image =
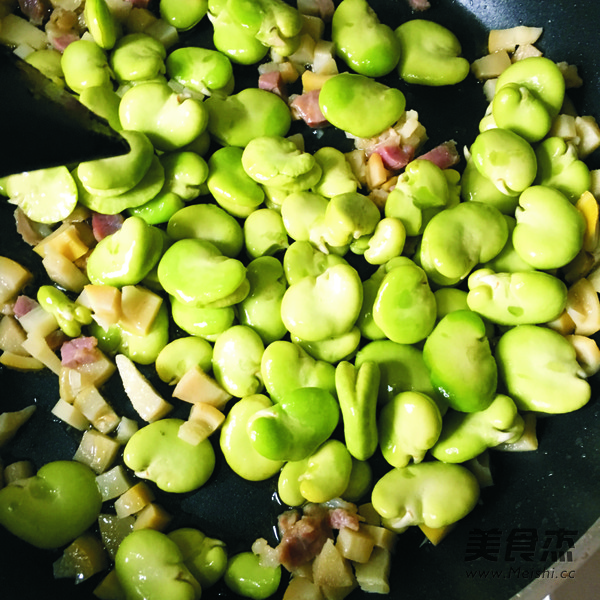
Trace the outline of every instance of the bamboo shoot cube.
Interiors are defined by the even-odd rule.
[[[391,552],[394,548],[397,537],[396,533],[384,527],[374,526],[373,525],[361,524],[360,529],[370,535],[374,542],[375,546],[383,548]]]
[[[185,441],[193,445],[198,445],[219,429],[225,419],[225,415],[218,409],[211,405],[204,403],[197,403],[192,406],[188,420],[183,423],[179,429],[178,436]]]
[[[595,375],[600,369],[600,350],[595,340],[587,336],[575,335],[565,336],[575,349],[576,353],[576,358],[581,368],[581,376],[586,378]]]
[[[85,533],[72,542],[64,551],[62,557],[55,561],[53,568],[54,578],[71,578],[79,582],[83,581],[104,570],[108,567],[108,556],[101,542],[96,537],[89,533]]]
[[[362,590],[370,593],[389,594],[390,589],[389,584],[389,576],[391,564],[391,553],[384,548],[376,546],[373,550],[370,560],[365,563],[355,563],[354,567],[357,581]]]
[[[45,365],[37,359],[30,356],[24,356],[5,351],[0,356],[0,363],[9,368],[21,371],[30,371],[43,369]]]
[[[134,334],[141,335],[147,335],[151,328],[162,304],[162,298],[153,292],[140,286],[129,285],[122,288],[121,295],[121,319],[120,323],[122,327]]]
[[[16,318],[10,315],[5,315],[0,321],[0,350],[23,356],[28,356],[28,353],[21,347],[26,338],[26,333],[19,323]]]
[[[109,404],[100,393],[96,387],[92,386],[85,386],[77,395],[73,403],[92,424],[97,429],[102,433],[107,434],[113,431],[119,424],[120,418]]]
[[[315,558],[313,564],[313,580],[319,587],[336,588],[345,588],[352,587],[356,581],[349,561],[346,560],[335,546],[332,539],[328,539],[325,543],[321,551]]]
[[[4,303],[17,296],[32,276],[30,271],[12,259],[0,255],[0,304]]]
[[[134,530],[141,529],[154,529],[160,531],[164,531],[172,520],[171,515],[161,506],[153,502],[148,504],[137,513],[133,528]]]
[[[89,283],[87,275],[80,270],[77,266],[63,255],[55,252],[48,252],[41,261],[50,279],[67,290],[78,293],[82,291],[85,285]]]
[[[60,254],[70,261],[73,262],[87,254],[93,244],[93,236],[89,227],[83,223],[64,223],[51,234],[34,247],[34,251],[43,258],[49,254],[54,253]]]
[[[219,409],[223,409],[232,396],[226,391],[211,377],[207,374],[199,367],[196,366],[185,373],[174,389],[173,396],[174,397],[187,402],[194,403],[204,402]]]
[[[339,532],[336,542],[336,547],[344,558],[356,562],[363,563],[368,561],[375,544],[373,538],[363,530],[357,531],[344,527]]]
[[[134,420],[126,417],[122,417],[119,424],[116,429],[116,433],[115,438],[121,445],[125,445],[133,435],[139,428],[138,423]]]
[[[98,518],[98,524],[100,533],[105,547],[110,557],[114,559],[119,546],[122,540],[133,531],[133,526],[136,518],[132,516],[126,516],[121,518],[113,514],[109,514],[101,513]]]
[[[2,20],[2,25],[0,29],[0,43],[10,47],[25,43],[37,50],[45,48],[48,44],[48,39],[45,32],[31,23],[29,21],[14,14],[8,14]]]
[[[34,334],[29,334],[26,339],[22,344],[23,349],[29,353],[33,357],[41,362],[57,375],[60,375],[62,368],[62,364],[60,359],[51,349],[45,339]]]
[[[144,482],[139,482],[128,490],[117,499],[114,504],[116,514],[120,518],[135,514],[142,510],[147,505],[154,501],[154,496],[148,485]]]
[[[484,80],[494,78],[496,78],[511,65],[511,58],[505,50],[498,50],[498,51],[488,54],[474,61],[471,65],[471,69],[475,77],[479,80]]]
[[[76,367],[76,370],[82,375],[84,380],[97,387],[102,386],[113,374],[116,370],[115,363],[99,350],[97,350],[98,356],[94,362],[82,364]]]
[[[94,429],[91,429],[84,432],[80,444],[75,453],[73,459],[87,465],[97,474],[105,472],[114,462],[120,450],[120,445],[117,441]]]
[[[16,434],[22,425],[23,426],[31,417],[36,409],[36,405],[31,405],[21,410],[10,412],[5,412],[0,415],[0,448],[10,441]]]
[[[81,411],[68,402],[60,398],[51,410],[52,414],[72,427],[80,431],[84,431],[90,427],[90,423],[81,412]]]
[[[324,597],[319,587],[312,582],[309,578],[298,576],[294,576],[290,581],[284,593],[283,600],[324,600]]]
[[[28,335],[36,335],[37,337],[44,338],[51,333],[59,328],[57,320],[52,313],[46,311],[40,306],[36,306],[24,315],[17,318],[18,321]]]
[[[35,475],[35,470],[33,464],[27,460],[23,460],[21,461],[16,461],[8,465],[4,468],[3,475],[5,486],[18,481],[29,478]]]
[[[120,496],[132,487],[130,479],[125,470],[120,464],[101,474],[96,477],[96,482],[101,493],[102,499],[104,501],[111,500]]]
[[[93,591],[94,596],[100,600],[126,600],[126,596],[123,590],[115,570],[113,568],[102,580]],[[128,2],[124,2],[127,4],[132,5]]]
[[[419,527],[424,534],[431,543],[436,547],[450,532],[455,527],[455,522],[444,527],[436,528],[429,527],[423,524],[420,524]]]

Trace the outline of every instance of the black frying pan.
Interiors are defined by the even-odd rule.
[[[580,538],[600,516],[600,427],[598,423],[600,381],[595,376],[593,400],[584,408],[572,414],[547,418],[539,422],[540,450],[523,454],[492,453],[495,487],[484,489],[478,507],[437,547],[422,543],[423,537],[416,528],[400,536],[391,576],[392,598],[406,597],[415,600],[507,600],[554,563],[558,550],[566,550],[568,542]],[[470,61],[484,54],[488,29],[524,24],[545,27],[540,46],[550,58],[576,64],[586,85],[570,95],[582,114],[600,115],[600,57],[596,29],[600,19],[600,6],[597,2],[477,0],[432,0],[432,9],[417,16],[441,22],[457,34],[462,44],[464,54]],[[173,527],[191,525],[226,541],[231,553],[248,549],[255,538],[265,537],[274,544],[274,524],[282,508],[274,500],[274,482],[248,483],[233,475],[221,459],[210,482],[198,492],[177,497],[158,493],[158,499],[174,516]],[[48,413],[58,397],[56,378],[48,373],[25,375],[1,369],[2,410],[15,410],[36,401],[39,411],[3,453],[6,462],[30,458],[38,468],[48,461],[72,457],[79,439]],[[407,107],[417,109],[430,137],[429,147],[453,138],[461,149],[474,139],[485,104],[479,84],[471,78],[450,90],[422,89],[400,84],[407,97]],[[1,530],[0,597],[25,600],[42,597],[88,599],[99,578],[76,586],[70,581],[53,581],[51,564],[61,553],[35,550]],[[0,253],[21,260],[43,278],[38,262],[15,234],[10,207],[0,203],[1,221]],[[371,1],[383,21],[394,27],[413,16],[405,0]],[[116,381],[109,384],[106,393],[121,413],[133,418]],[[184,42],[210,46],[210,37],[200,31],[183,36]],[[223,586],[204,593],[204,599],[233,597]],[[238,74],[238,85],[250,85],[256,76],[253,70],[251,75]],[[542,600],[553,581],[546,581],[532,598]],[[498,532],[485,543],[481,542],[481,532]],[[350,600],[373,597],[356,591]],[[149,370],[145,370],[160,390],[164,389]],[[557,535],[562,530],[565,545],[559,546]],[[590,163],[593,168],[600,167],[597,154]],[[567,576],[571,572],[569,559],[564,561]]]

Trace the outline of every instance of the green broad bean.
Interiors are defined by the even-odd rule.
[[[253,328],[260,336],[265,345],[281,339],[286,335],[287,331],[281,318],[281,302],[287,286],[285,275],[281,262],[274,257],[264,256],[251,261],[247,266],[247,276],[250,286],[250,290],[246,298],[239,303],[236,307],[239,323]]]
[[[472,161],[479,173],[491,181],[504,195],[518,195],[530,186],[534,181],[537,170],[537,162],[535,153],[531,145],[523,138],[510,130],[498,128],[493,128],[482,132],[477,136],[470,149]]]
[[[123,457],[125,465],[134,471],[138,477],[152,481],[163,491],[174,493],[184,493],[193,491],[204,485],[212,474],[215,464],[215,454],[210,441],[206,439],[197,445],[190,444],[178,437],[178,431],[184,420],[173,418],[165,418],[146,425],[133,434],[124,448]]]
[[[262,208],[254,211],[245,219],[243,227],[245,250],[250,258],[254,259],[265,256],[271,256],[288,249],[289,242],[287,234],[281,214],[276,210],[268,208]]]
[[[495,273],[489,269],[479,269],[471,274],[468,279],[469,292],[467,298],[468,307],[494,323],[510,326],[525,324],[539,324],[548,322],[558,318],[565,308],[567,300],[567,287],[561,280],[547,273],[539,271],[530,271],[518,273]]]
[[[565,91],[565,82],[564,77],[555,62],[545,57],[531,57],[514,63],[499,76],[495,89],[495,94],[508,85],[516,84],[517,86],[525,88],[544,105],[548,113],[552,119],[557,115],[563,104]]]
[[[495,123],[498,127],[509,130],[519,135],[530,143],[537,142],[544,138],[550,130],[552,123],[552,118],[543,102],[526,87],[510,81],[497,90],[492,101],[492,115]]]
[[[467,291],[455,288],[439,288],[433,293],[436,299],[437,319],[439,321],[448,314],[457,310],[470,310],[467,301]]]
[[[197,336],[205,340],[213,342],[224,332],[230,328],[236,321],[235,309],[231,306],[216,308],[211,308],[195,307],[180,301],[175,298],[171,297],[171,309],[174,322],[183,330],[187,333],[193,336]]]
[[[370,490],[372,486],[373,473],[369,462],[358,460],[352,457],[352,468],[348,485],[342,494],[342,498],[346,501],[356,503],[363,499]]]
[[[261,375],[265,388],[274,403],[281,402],[294,390],[305,387],[322,389],[333,395],[335,394],[335,368],[331,363],[313,358],[302,348],[296,344],[282,339],[268,344],[263,354],[261,364]]]
[[[131,208],[140,206],[152,200],[161,190],[164,184],[164,170],[158,157],[154,155],[151,158],[150,166],[142,177],[141,181],[132,188],[122,193],[113,195],[109,190],[98,193],[91,193],[84,187],[79,178],[78,171],[73,172],[74,179],[77,187],[79,202],[91,210],[103,214],[117,214]]]
[[[321,176],[321,169],[311,154],[301,151],[292,140],[278,136],[263,136],[251,140],[243,150],[242,163],[244,170],[253,180],[262,185],[284,188],[291,193],[306,190],[314,186],[319,180]]]
[[[454,207],[443,211],[433,217],[423,232],[419,257],[421,264],[429,279],[440,285],[453,285],[464,279],[477,264],[489,261],[499,254],[505,245],[508,238],[508,228],[503,215],[493,206],[477,202],[463,202]]]
[[[470,64],[466,59],[460,56],[462,49],[458,38],[447,28],[433,21],[418,19],[413,19],[403,23],[394,31],[400,42],[400,56],[398,64],[398,71],[401,78],[409,83],[434,86],[454,85],[464,80],[470,71]]]
[[[344,437],[347,449],[354,458],[364,461],[371,457],[377,448],[378,440],[376,409],[377,409],[380,374],[377,363],[368,361],[363,363],[357,368],[351,362],[343,361],[337,364],[335,375],[336,391],[341,410],[344,429]]]
[[[179,31],[187,31],[196,25],[203,19],[207,12],[208,8],[208,0],[187,0],[184,4],[175,0],[160,0],[159,5],[159,10],[161,18],[173,27]]]
[[[193,576],[198,582],[202,590],[210,588],[224,575],[227,565],[228,559],[226,546],[221,540],[210,538],[197,529],[185,527],[167,533],[168,538],[176,543],[182,555],[183,562]]]
[[[254,600],[263,600],[275,594],[279,586],[281,578],[281,566],[263,566],[260,561],[260,557],[251,552],[242,552],[230,558],[224,575],[224,582],[231,591],[240,596]]]
[[[185,87],[199,93],[209,96],[214,94],[227,96],[234,90],[234,76],[231,61],[221,52],[204,48],[194,47],[181,47],[170,53],[166,61],[166,68],[168,77],[175,80]]]
[[[250,417],[247,424],[247,431],[252,445],[256,451],[266,458],[276,461],[298,461],[308,457],[331,436],[339,421],[340,411],[337,401],[329,392],[321,388],[303,387],[291,391],[282,400],[271,407],[259,410]],[[314,418],[315,414],[319,414],[319,419]]]
[[[280,471],[284,464],[283,461],[267,459],[255,449],[248,434],[248,423],[255,413],[273,406],[270,398],[262,394],[255,394],[242,398],[231,407],[221,428],[220,439],[220,447],[227,463],[234,472],[244,479],[251,481],[263,481],[273,476]]]
[[[168,343],[160,352],[157,357],[155,364],[157,374],[162,381],[171,385],[175,385],[191,368],[198,367],[205,372],[210,372],[212,368],[212,358],[213,350],[211,345],[204,339],[198,337],[190,336],[176,339]]]
[[[160,230],[147,224],[141,217],[134,216],[126,218],[120,230],[106,237],[97,244],[90,255],[87,262],[87,274],[91,283],[102,285],[113,285],[119,287],[126,285],[135,285],[142,281],[159,260],[163,249],[163,242]]]
[[[412,460],[415,465],[422,462],[426,454],[436,443],[442,430],[442,417],[435,401],[429,396],[420,392],[406,391],[397,395],[382,408],[378,421],[379,445],[384,458],[392,466],[398,468],[405,468]]]
[[[5,191],[9,198],[9,202],[20,207],[28,218],[33,221],[51,225],[67,218],[76,207],[78,198],[78,191],[76,183],[66,166],[58,166],[10,175],[5,179]]]
[[[289,194],[281,205],[281,215],[287,234],[297,242],[310,242],[312,246],[326,253],[327,247],[325,240],[325,216],[329,202],[325,197],[310,191],[302,191]]]
[[[340,264],[330,267],[322,274],[316,277],[308,276],[293,284],[285,291],[281,307],[281,316],[286,327],[292,335],[309,342],[319,341],[345,334],[354,327],[362,305],[362,283],[356,270],[349,265]]]
[[[448,205],[450,198],[448,183],[444,171],[432,162],[427,160],[415,159],[408,164],[403,173],[399,176],[397,184],[390,193],[385,204],[385,217],[394,217],[401,220],[406,230],[407,235],[414,236],[422,234],[425,227],[432,217]]]
[[[287,280],[290,285],[298,282],[308,276],[317,277],[323,274],[331,267],[338,265],[348,265],[348,263],[344,258],[334,254],[327,254],[317,249],[308,241],[297,241],[292,243],[286,252],[283,258],[283,265]]]
[[[187,150],[182,150],[163,154],[160,158],[165,174],[164,190],[177,194],[184,202],[196,199],[200,195],[205,194],[205,185],[209,172],[208,164],[201,155],[193,151]]]
[[[213,349],[213,372],[216,380],[229,394],[240,398],[260,392],[263,387],[261,376],[261,363],[264,350],[264,345],[262,339],[256,331],[248,326],[239,324],[232,327],[225,331],[216,339]]]
[[[146,134],[156,149],[163,151],[170,151],[179,149],[195,140],[207,127],[209,116],[208,110],[204,104],[192,98],[187,98],[181,101],[178,96],[165,82],[157,81],[134,86],[125,92],[119,106],[119,116],[123,128],[141,131]]]
[[[313,188],[314,192],[328,198],[341,194],[356,192],[359,185],[350,165],[345,156],[340,150],[332,147],[321,147],[313,155],[317,163],[321,167],[322,173],[321,179]]]
[[[120,544],[115,557],[115,571],[126,598],[133,600],[157,600],[161,598],[168,598],[174,600],[199,600],[202,588],[185,564],[183,555],[176,542],[160,531],[148,528],[143,528],[133,531],[127,535]]]
[[[431,454],[435,459],[448,463],[462,463],[478,456],[487,449],[494,447],[502,443],[512,443],[516,441],[522,436],[524,428],[523,418],[518,414],[515,404],[511,398],[502,394],[497,394],[487,409],[473,413],[463,413],[451,411],[445,416],[441,434],[437,442],[431,450]]]
[[[391,73],[397,65],[400,57],[400,43],[393,30],[388,26],[381,23],[376,13],[365,0],[343,0],[335,10],[332,21],[332,40],[335,45],[337,55],[342,58],[347,65],[359,74],[371,77],[380,77]]]
[[[492,205],[505,215],[513,215],[518,204],[518,195],[504,193],[489,179],[480,173],[472,160],[467,160],[466,165],[461,178],[461,197],[463,201],[475,201]]]
[[[365,235],[369,235],[373,233],[381,217],[379,209],[371,199],[357,192],[351,192],[335,196],[329,200],[325,212],[323,224],[324,228],[323,232],[325,241],[330,247],[341,247],[349,245],[353,241]]]
[[[110,55],[110,64],[118,82],[137,82],[154,79],[166,73],[165,61],[166,57],[166,49],[160,41],[144,33],[131,33],[119,39]]]
[[[327,121],[336,127],[357,137],[366,138],[376,136],[399,120],[405,110],[406,100],[403,93],[399,89],[389,87],[379,82],[359,74],[342,73],[333,76],[324,83],[319,94],[319,106]],[[377,106],[377,110],[372,110],[373,106]]]
[[[499,254],[491,260],[483,264],[483,268],[488,268],[495,272],[522,272],[535,270],[534,267],[522,259],[516,251],[513,244],[513,233],[516,226],[516,220],[514,216],[504,215],[505,220],[507,224],[509,236],[505,245]]]
[[[282,503],[289,506],[302,506],[306,501],[300,490],[300,478],[306,469],[308,458],[302,460],[285,462],[281,470],[278,478],[277,493]]]
[[[574,145],[559,137],[549,137],[541,142],[536,149],[536,156],[538,168],[535,184],[552,187],[558,190],[568,197],[574,205],[582,194],[591,187],[591,174],[589,168],[583,161],[578,159],[577,149]]]
[[[70,89],[79,94],[87,87],[105,86],[112,89],[110,69],[106,53],[96,42],[89,40],[76,40],[68,45],[63,52],[61,60],[61,67],[64,74],[66,84]]]
[[[406,230],[401,220],[393,217],[385,217],[378,222],[372,235],[369,239],[367,248],[364,253],[364,257],[367,262],[374,265],[383,265],[392,259],[401,255],[406,241]]]
[[[534,185],[521,194],[515,215],[517,224],[513,232],[512,240],[515,250],[522,259],[536,269],[547,270],[563,267],[576,257],[582,247],[585,222],[583,215],[562,192],[550,187]]]
[[[62,54],[58,50],[45,48],[31,52],[24,58],[25,62],[31,65],[41,72],[61,88],[65,88],[65,80],[61,65]]]
[[[82,305],[71,301],[66,294],[53,286],[49,285],[44,285],[39,288],[37,295],[37,299],[41,307],[55,317],[61,330],[69,337],[74,338],[81,336],[81,329],[82,325],[89,325],[92,321],[92,313],[90,309]]]
[[[223,146],[236,146],[244,148],[254,139],[266,136],[284,136],[288,133],[291,123],[290,112],[287,105],[281,98],[274,94],[257,88],[246,88],[238,93],[226,97],[212,96],[206,99],[204,103],[209,115],[208,130],[211,136]]]
[[[373,307],[373,320],[389,339],[397,343],[408,344],[416,343],[426,338],[434,327],[436,318],[436,309],[435,298],[428,282],[426,274],[419,266],[412,262],[393,268],[385,275],[378,290]]]
[[[573,346],[559,333],[548,328],[535,325],[520,325],[509,330],[502,335],[496,347],[495,354],[498,365],[500,380],[519,410],[553,414],[567,413],[579,409],[589,401],[591,393],[590,384],[578,376],[580,369]]]
[[[213,31],[213,41],[215,48],[226,56],[233,62],[237,64],[250,65],[260,62],[267,54],[269,50],[268,46],[263,44],[250,32],[241,24],[234,19],[227,8],[226,2],[222,8],[218,12],[216,18],[212,19]]]
[[[91,335],[97,338],[99,348],[108,354],[113,355],[117,353],[122,353],[136,363],[146,365],[154,363],[162,349],[166,346],[169,340],[169,320],[168,309],[165,303],[162,303],[158,313],[147,335],[137,335],[117,324],[105,329],[93,321],[89,326]]]
[[[79,96],[79,101],[91,111],[106,120],[111,128],[122,133],[123,129],[120,121],[118,112],[121,99],[114,90],[105,86],[96,86],[92,87],[86,87]]]
[[[185,206],[184,203],[178,195],[172,192],[163,192],[161,191],[153,198],[144,204],[140,206],[127,209],[128,214],[132,216],[137,216],[143,219],[147,223],[151,225],[156,225],[168,222],[170,218]]]
[[[384,524],[394,530],[401,531],[409,526],[423,524],[429,527],[438,528],[454,523],[468,514],[475,506],[479,498],[479,485],[475,477],[467,468],[460,465],[431,461],[391,470],[375,483],[372,494],[372,504],[376,511],[382,516]]]
[[[80,163],[77,167],[77,177],[86,190],[91,194],[102,196],[117,196],[130,190],[140,183],[150,168],[154,155],[154,149],[148,137],[143,133],[135,131],[122,131],[121,135],[129,145],[129,152],[120,156],[98,159]],[[99,88],[89,88],[94,91]]]
[[[88,529],[96,520],[102,507],[102,499],[96,483],[95,473],[84,464],[73,461],[53,461],[42,466],[34,476],[8,484],[0,490],[0,524],[17,537],[38,548],[49,549],[59,548],[68,544]]]
[[[486,334],[486,327],[481,317],[476,313],[469,310],[459,310],[447,314],[436,326],[425,342],[423,349],[423,358],[429,370],[432,384],[444,397],[451,408],[463,412],[474,412],[483,410],[489,406],[496,393],[498,374],[496,362],[492,354]]]
[[[167,227],[167,234],[175,240],[196,239],[211,243],[226,257],[235,258],[240,252],[243,247],[243,231],[241,226],[235,218],[221,208],[212,204],[194,204],[183,208],[174,214],[169,220]]]
[[[439,406],[440,401],[430,380],[429,370],[425,364],[421,350],[412,345],[400,344],[387,339],[373,341],[362,347],[357,353],[355,359],[355,365],[358,369],[364,362],[374,362],[379,366],[380,378],[378,397],[378,402],[382,405],[388,404],[398,393],[409,391],[421,392],[435,399]]]
[[[120,33],[115,19],[106,1],[107,0],[91,0],[86,2],[84,8],[84,16],[86,25],[89,32],[98,46],[105,50],[109,50],[113,48]]]
[[[387,272],[384,266],[381,266],[367,279],[362,282],[363,292],[363,299],[356,325],[360,331],[362,336],[369,340],[380,340],[386,338],[385,334],[375,322],[373,316],[373,311],[375,300],[381,284]]]
[[[242,164],[243,149],[236,146],[226,146],[219,149],[212,154],[208,161],[209,174],[207,178],[207,185],[208,189],[218,204],[228,212],[236,217],[245,218],[249,216],[264,202],[265,194],[261,186],[246,173]]]
[[[220,308],[233,305],[242,300],[248,293],[248,283],[246,277],[246,267],[237,259],[226,257],[213,243],[199,239],[180,239],[168,248],[158,263],[158,279],[164,290],[181,302],[197,308]],[[197,275],[190,280],[189,272],[193,272]]]
[[[291,341],[304,349],[311,356],[316,359],[334,363],[347,359],[356,351],[361,341],[361,335],[358,327],[353,327],[350,331],[344,334],[323,340],[313,341],[309,341],[303,340],[295,336],[291,336]]]

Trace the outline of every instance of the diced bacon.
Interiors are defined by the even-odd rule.
[[[427,10],[431,7],[429,0],[408,0],[408,2],[412,10],[420,12]]]
[[[121,214],[111,215],[106,215],[94,212],[92,215],[92,228],[94,237],[98,242],[117,231],[121,228],[125,218]]]
[[[49,40],[52,46],[60,52],[64,52],[67,46],[74,41],[79,40],[81,33],[79,19],[78,15],[73,11],[57,7],[50,16],[50,20],[46,23],[45,28]]]
[[[424,154],[418,157],[419,159],[428,160],[432,162],[442,169],[445,169],[453,166],[460,161],[460,156],[456,148],[456,143],[452,140],[443,143]]]
[[[334,529],[338,529],[347,528],[358,532],[360,520],[358,514],[350,512],[348,510],[341,508],[336,508],[329,511],[329,520],[330,526]]]
[[[281,72],[277,70],[273,70],[260,74],[257,86],[261,89],[272,92],[284,99],[287,99],[287,92]]]
[[[91,337],[84,337],[76,338],[64,343],[61,347],[61,361],[62,365],[71,368],[75,368],[81,365],[96,362],[101,356],[100,352],[97,348],[97,338]]]
[[[49,34],[49,39],[51,42],[54,49],[62,53],[63,53],[69,44],[80,39],[80,35],[73,33],[67,33],[61,35],[57,37]]]
[[[19,295],[16,300],[13,307],[13,312],[16,318],[20,318],[38,306],[40,304],[34,299],[24,295]]]
[[[322,112],[319,106],[319,90],[311,90],[311,91],[295,96],[291,99],[290,106],[293,118],[304,121],[310,128],[321,128],[327,126],[328,122]]]
[[[16,229],[24,241],[29,245],[34,246],[41,242],[44,238],[52,232],[48,225],[37,223],[28,218],[24,211],[19,207],[17,207],[14,212],[14,216],[16,225]]]
[[[19,7],[24,16],[28,18],[31,23],[37,26],[41,25],[45,21],[49,18],[52,10],[51,3],[47,0],[18,0]]]
[[[390,143],[392,144],[384,144],[376,148],[375,152],[381,156],[384,165],[388,170],[397,171],[403,168],[414,158],[415,148],[408,145],[401,145]],[[396,138],[398,141],[400,138]]]

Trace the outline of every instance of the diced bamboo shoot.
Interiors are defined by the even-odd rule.
[[[379,547],[375,547],[370,560],[366,563],[355,563],[354,567],[357,581],[362,590],[370,593],[389,594],[390,589],[389,584],[389,576],[391,564],[391,553],[386,549]]]
[[[96,482],[101,493],[102,499],[104,501],[112,500],[123,494],[133,486],[128,475],[124,468],[120,464],[101,474],[96,477]]]
[[[395,545],[397,537],[396,533],[384,527],[369,525],[365,524],[361,524],[359,528],[370,535],[374,542],[375,546],[383,548],[391,552]]]
[[[535,57],[539,57],[543,55],[543,53],[537,47],[532,44],[526,44],[517,47],[511,58],[511,62],[517,62],[526,58]]]
[[[51,411],[53,415],[72,427],[80,431],[84,431],[90,427],[90,423],[81,412],[71,404],[61,398],[60,398]]]
[[[4,469],[3,474],[5,486],[15,482],[32,477],[35,473],[35,469],[32,463],[27,460],[22,460],[20,461],[16,461],[8,465]]]
[[[126,417],[122,417],[119,424],[116,429],[115,438],[121,445],[125,445],[133,435],[139,428],[138,423],[132,419]]]
[[[0,364],[12,369],[22,371],[31,371],[44,369],[45,365],[37,359],[30,356],[24,356],[4,351],[0,357]]]
[[[94,319],[102,328],[107,329],[112,325],[117,324],[121,318],[121,290],[115,286],[90,284],[85,286],[83,292],[78,300],[92,310]]]
[[[364,523],[369,525],[380,526],[381,524],[381,517],[370,502],[362,504],[358,508],[358,514],[364,519]]]
[[[34,251],[44,258],[48,254],[55,253],[63,255],[64,257],[73,262],[87,254],[94,242],[94,238],[88,225],[84,223],[64,223],[51,234],[34,247]]]
[[[494,29],[489,32],[488,41],[488,51],[491,53],[503,50],[513,52],[517,46],[535,44],[543,32],[543,28],[539,27],[530,27],[521,25],[510,28],[502,29]]]
[[[538,449],[538,442],[536,428],[537,416],[532,412],[527,412],[522,415],[524,422],[524,431],[520,439],[513,443],[504,443],[494,447],[493,450],[507,451],[512,452],[534,451]]]
[[[65,289],[79,294],[89,282],[87,275],[80,270],[75,264],[63,255],[56,252],[48,251],[44,257],[42,263],[50,279]]]
[[[374,189],[379,187],[385,183],[391,174],[385,167],[381,157],[377,152],[373,152],[367,161],[366,166],[366,182],[369,189]]]
[[[17,433],[20,428],[29,420],[36,410],[36,405],[31,405],[21,410],[10,412],[5,412],[0,415],[0,448],[10,441]]]
[[[128,331],[137,335],[147,335],[151,328],[162,304],[162,298],[153,292],[140,286],[133,286],[131,285],[122,287],[121,296],[121,316],[120,325]]]
[[[575,121],[578,137],[577,147],[579,158],[585,158],[600,146],[600,128],[593,116],[584,116],[582,117],[576,116]]]
[[[480,80],[485,80],[498,77],[501,74],[511,65],[511,58],[505,50],[499,50],[499,51],[491,53],[473,61],[471,65],[471,70],[474,76]]]
[[[565,114],[559,114],[554,120],[547,136],[554,137],[560,137],[568,141],[576,139],[577,133],[574,116]]]
[[[489,487],[495,484],[494,483],[490,466],[490,458],[489,453],[486,451],[463,464],[475,475],[479,484],[480,488]]]
[[[82,375],[84,379],[97,387],[102,386],[112,375],[116,371],[116,367],[113,361],[96,348],[97,352],[96,360],[92,362],[82,364],[77,366],[76,369]]]
[[[583,249],[589,252],[593,252],[597,248],[598,244],[600,231],[599,220],[599,205],[596,199],[591,192],[587,191],[581,195],[576,204],[576,206],[584,216],[586,224],[586,228],[584,232]]]
[[[316,73],[309,70],[305,70],[301,77],[302,81],[302,87],[304,93],[316,90],[319,90],[323,87],[324,83],[334,76],[334,74],[328,73]]]
[[[55,578],[71,578],[76,580],[76,582],[81,582],[102,571],[108,568],[108,556],[100,540],[90,533],[85,533],[76,539],[65,549],[61,558],[54,562],[53,571]]]
[[[134,530],[141,529],[154,529],[160,531],[165,531],[172,519],[171,515],[161,506],[153,502],[148,504],[137,513],[133,528]]]
[[[169,23],[163,19],[159,19],[144,29],[144,33],[157,40],[167,49],[174,45],[179,41],[179,37],[177,29]]]
[[[595,340],[587,336],[575,335],[570,335],[566,337],[575,349],[577,360],[582,370],[581,376],[586,377],[590,377],[596,374],[600,369],[600,350]]]
[[[8,14],[2,20],[0,28],[0,43],[6,46],[13,47],[25,43],[37,50],[46,48],[48,41],[46,33],[25,19],[14,14]]]
[[[429,527],[423,524],[420,524],[419,527],[424,534],[431,543],[436,546],[451,532],[455,525],[455,522],[444,527],[436,528]]]
[[[545,324],[548,327],[564,335],[568,335],[573,333],[575,329],[575,324],[570,316],[567,311],[563,311],[563,313],[556,319]]]
[[[84,432],[79,446],[76,451],[73,459],[87,465],[97,474],[102,473],[109,469],[114,462],[120,450],[120,445],[117,441],[94,429],[90,429]]]
[[[41,338],[44,338],[51,333],[59,328],[58,323],[53,314],[45,310],[40,306],[35,306],[34,308],[22,316],[17,318],[20,324],[28,335],[34,335]]]
[[[4,256],[0,256],[0,303],[4,303],[16,297],[32,277],[31,272],[17,262]]]
[[[600,303],[598,295],[593,286],[586,278],[581,278],[569,288],[567,298],[567,305],[565,309],[575,324],[574,334],[579,335],[590,336],[600,330]]]
[[[77,395],[73,403],[92,424],[97,429],[102,433],[107,434],[113,431],[119,424],[120,418],[111,406],[94,386],[85,386]]]
[[[98,524],[103,543],[110,557],[114,559],[119,546],[122,540],[133,531],[133,526],[136,518],[132,516],[126,516],[122,518],[112,514],[101,513],[98,518]]]
[[[355,585],[355,578],[349,561],[346,560],[335,546],[332,539],[328,539],[325,543],[321,551],[315,558],[313,564],[313,582],[321,587],[334,588],[347,588]]]
[[[317,43],[322,40],[325,28],[325,23],[317,11],[316,13],[302,14],[302,19],[303,23],[302,27],[302,31],[309,34]]]
[[[374,541],[370,535],[363,530],[357,531],[344,527],[339,532],[336,542],[336,546],[343,557],[349,560],[356,562],[363,563],[368,561],[374,546]]]
[[[319,587],[306,577],[294,576],[290,581],[283,595],[283,600],[324,600],[324,597]]]
[[[6,315],[0,319],[0,350],[23,356],[28,356],[28,353],[21,347],[26,338],[26,333],[19,323],[16,318],[10,315]]]
[[[154,500],[154,496],[148,485],[144,482],[139,482],[128,490],[117,499],[114,504],[116,514],[120,518],[135,514],[142,510],[145,506],[149,504]]]
[[[174,389],[173,396],[174,397],[187,402],[194,403],[203,402],[211,405],[219,409],[223,409],[232,396],[219,385],[217,381],[204,372],[200,367],[194,366],[183,376]]]
[[[32,356],[41,362],[57,375],[60,375],[62,368],[62,364],[60,359],[52,350],[44,338],[30,333],[22,344],[23,349],[27,351]]]
[[[113,568],[102,580],[93,591],[94,596],[100,600],[126,600],[126,595],[121,585],[115,570]],[[131,2],[124,2],[127,4],[131,6]]]
[[[125,391],[133,406],[136,411],[145,421],[152,422],[164,417],[172,410],[173,406],[162,398],[156,391],[150,383],[129,358],[122,354],[118,354],[115,358],[116,365],[122,380]]]
[[[185,441],[193,445],[198,445],[219,429],[225,419],[225,415],[220,410],[213,406],[206,403],[197,403],[192,406],[188,420],[181,425],[178,432],[178,436]]]

